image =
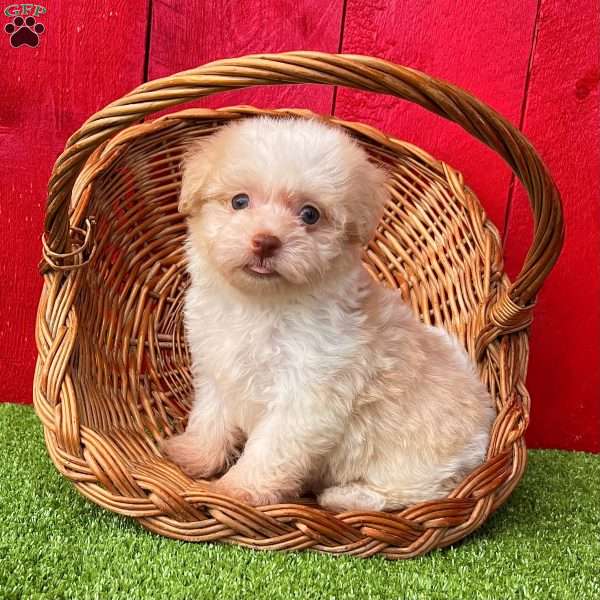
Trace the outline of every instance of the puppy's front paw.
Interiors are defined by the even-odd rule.
[[[385,497],[376,491],[363,484],[357,483],[351,483],[351,484],[329,487],[319,494],[318,499],[318,503],[325,508],[335,512],[342,512],[358,510],[379,511],[383,510],[385,506]]]
[[[210,477],[219,472],[223,468],[222,457],[216,455],[212,455],[203,448],[196,437],[188,433],[184,433],[164,440],[160,444],[160,451],[167,458],[179,466],[184,473],[194,479],[202,479]]]
[[[232,478],[226,475],[220,479],[210,482],[210,488],[214,493],[221,494],[240,501],[251,506],[263,506],[277,504],[283,501],[283,496],[276,491],[264,490],[242,485],[238,483]]]

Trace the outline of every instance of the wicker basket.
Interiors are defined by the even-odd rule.
[[[48,451],[57,468],[88,498],[109,510],[136,518],[144,527],[166,536],[191,541],[222,540],[256,549],[312,549],[334,554],[407,558],[456,542],[477,528],[505,501],[522,476],[526,460],[524,433],[529,419],[529,397],[525,387],[529,328],[535,296],[559,254],[563,230],[559,195],[539,157],[521,134],[498,114],[460,89],[422,74],[375,58],[302,52],[223,60],[145,84],[95,114],[71,137],[55,166],[49,186],[42,267],[44,282],[36,326],[38,353],[33,402],[43,423]],[[498,409],[486,463],[469,475],[445,500],[422,503],[394,513],[355,512],[333,515],[306,498],[295,503],[255,508],[207,491],[159,454],[157,441],[183,429],[191,397],[189,359],[182,328],[182,299],[187,283],[182,245],[186,225],[177,210],[181,154],[189,140],[210,133],[231,120],[264,113],[307,115],[305,111],[263,111],[247,107],[189,110],[143,122],[146,115],[177,104],[225,90],[253,85],[315,83],[347,86],[405,98],[455,122],[499,153],[510,165],[529,193],[535,224],[534,241],[521,272],[512,284],[503,272],[500,237],[458,172],[421,150],[361,124],[321,117],[348,130],[375,156],[385,161],[393,172],[391,196],[376,235],[364,252],[364,264],[374,278],[398,290],[424,322],[444,325],[462,340],[494,398]]]

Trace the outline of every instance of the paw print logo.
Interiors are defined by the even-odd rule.
[[[45,29],[44,24],[35,21],[37,20],[32,16],[28,16],[25,20],[20,16],[16,16],[11,23],[6,24],[4,28],[5,32],[10,35],[10,45],[14,48],[24,45],[34,48],[38,46],[40,40],[39,36],[44,33]]]

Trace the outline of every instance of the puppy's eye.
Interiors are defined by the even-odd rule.
[[[232,206],[235,210],[239,210],[247,208],[249,204],[249,197],[246,193],[241,193],[236,195],[231,199]]]
[[[301,208],[299,215],[304,224],[311,225],[317,223],[320,218],[320,214],[317,208],[311,205],[306,205]]]

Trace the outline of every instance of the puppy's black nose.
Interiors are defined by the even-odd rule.
[[[279,238],[270,234],[258,233],[252,238],[251,245],[253,253],[261,258],[265,258],[272,257],[281,246],[281,242]]]

